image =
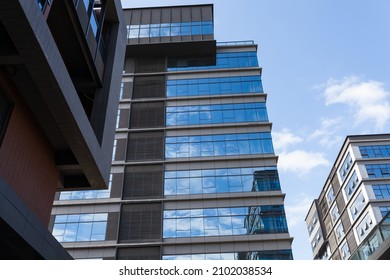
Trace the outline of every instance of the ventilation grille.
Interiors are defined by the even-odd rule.
[[[145,73],[164,72],[165,70],[165,57],[157,57],[155,58],[140,58],[136,59],[135,69],[135,73]]]
[[[119,233],[119,242],[122,243],[137,241],[160,241],[162,237],[161,231],[162,217],[161,208],[161,204],[154,203],[152,204],[131,204],[123,205],[121,211],[121,215]]]
[[[123,193],[123,199],[142,198],[158,198],[162,197],[163,189],[163,165],[149,165],[147,166],[130,166],[126,167],[125,174]]]
[[[159,76],[137,77],[134,78],[134,84],[133,99],[150,98],[161,98],[165,97],[165,87],[166,89],[165,80],[165,76],[163,75],[159,75]]]
[[[164,120],[165,110],[164,102],[150,102],[146,103],[132,103],[130,122],[130,128],[140,128],[159,127],[163,127],[165,122]]]
[[[127,156],[127,160],[131,161],[132,160],[162,160],[164,156],[163,152],[164,148],[164,132],[156,132],[134,133],[129,133],[128,143]]]

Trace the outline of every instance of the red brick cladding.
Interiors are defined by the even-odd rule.
[[[8,125],[2,142],[0,148],[0,175],[14,190],[19,197],[37,216],[46,227],[48,225],[53,201],[56,189],[59,172],[55,165],[54,156],[54,151],[35,118],[13,83],[0,71],[0,85],[2,89],[13,101],[14,105]]]

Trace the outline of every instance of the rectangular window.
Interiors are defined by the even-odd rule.
[[[369,178],[383,178],[390,177],[390,164],[367,164],[365,165]]]
[[[10,114],[12,108],[12,104],[11,102],[5,94],[0,90],[0,144],[1,144],[3,136],[4,136],[6,127],[7,125]]]
[[[162,260],[292,260],[293,258],[291,250],[266,250],[262,251],[251,251],[247,252],[225,253],[214,253],[202,254],[180,255],[164,255]]]
[[[166,107],[166,126],[194,125],[203,124],[235,123],[244,122],[263,122],[268,121],[266,107],[264,102],[259,102],[255,103],[238,103],[232,104],[210,105],[200,105],[184,106]]]
[[[206,35],[213,34],[213,25],[212,21],[203,21],[201,22],[185,22],[169,23],[155,24],[133,25],[127,25],[127,29],[134,30],[134,32],[128,34],[129,38],[138,38],[159,37],[174,36],[197,35]]]
[[[167,97],[190,96],[216,95],[229,94],[256,93],[262,93],[263,91],[260,75],[256,75],[252,76],[240,76],[212,78],[187,79],[173,80],[167,80]]]
[[[168,71],[184,71],[201,70],[218,69],[231,68],[254,67],[258,67],[258,63],[257,56],[256,52],[234,52],[230,53],[217,53],[216,59],[206,57],[204,58],[168,58]]]
[[[82,214],[60,215],[56,215],[53,230],[53,236],[60,242],[67,242],[100,241],[105,240],[108,213],[101,213],[99,214]]]
[[[165,173],[164,186],[164,195],[170,195],[196,194],[209,193],[220,193],[243,192],[280,190],[280,184],[278,174],[276,167],[255,167],[253,168],[237,168],[215,169],[193,170],[167,171]]]
[[[339,170],[339,174],[341,178],[342,183],[343,182],[347,176],[352,166],[352,162],[353,162],[351,157],[349,153],[348,153],[340,169]]]
[[[390,184],[383,184],[379,185],[374,185],[372,186],[375,196],[376,199],[386,199],[390,198]]]
[[[355,171],[354,171],[349,180],[347,184],[344,189],[345,194],[347,198],[348,201],[352,196],[358,187],[359,183],[359,179]]]
[[[360,192],[352,204],[350,208],[351,215],[353,220],[355,220],[361,212],[364,207],[366,204],[366,200],[363,193],[364,192]]]
[[[257,154],[274,154],[271,136],[270,132],[263,132],[261,133],[252,133],[232,134],[192,136],[166,137],[165,146],[165,158],[182,158],[197,157],[220,156],[231,156]]]
[[[250,234],[288,233],[284,209],[283,205],[274,205],[270,206],[259,206],[243,207],[221,208],[192,209],[184,210],[164,210],[163,233],[163,238],[169,238],[194,237],[201,236],[245,235]]]
[[[359,148],[362,158],[379,158],[390,157],[390,145],[374,145],[372,146],[359,146]]]

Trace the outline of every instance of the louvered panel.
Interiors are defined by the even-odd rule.
[[[157,203],[153,203],[149,204],[127,204],[122,206],[119,233],[119,242],[122,243],[138,241],[160,241],[162,237],[161,231],[162,217],[161,208],[161,204]]]
[[[142,128],[159,127],[163,127],[165,123],[165,109],[164,102],[149,102],[145,103],[133,103],[131,109],[130,128]]]
[[[165,67],[165,57],[149,57],[145,58],[138,58],[136,59],[135,72],[138,73],[148,73],[163,72],[166,70]]]
[[[150,98],[166,97],[165,96],[165,87],[166,89],[165,80],[165,76],[163,75],[153,75],[155,76],[137,77],[134,78],[134,82],[133,99]]]
[[[148,165],[146,166],[130,166],[126,167],[125,174],[123,193],[123,199],[144,198],[157,198],[162,197],[163,189],[163,165]]]
[[[127,156],[127,160],[154,160],[163,159],[164,155],[163,153],[164,149],[164,145],[163,144],[164,140],[164,136],[163,132],[156,131],[158,132],[133,133],[129,133],[128,143]]]

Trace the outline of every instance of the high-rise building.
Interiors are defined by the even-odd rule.
[[[390,141],[390,134],[383,134],[379,135],[362,135],[348,136],[343,144],[327,180],[320,194],[318,199],[314,200],[305,220],[308,228],[310,242],[312,247],[314,259],[358,260],[375,259],[390,259]]]
[[[217,43],[214,38],[213,5],[208,5],[185,6],[126,9],[124,13],[127,30],[127,43],[113,157],[110,191],[62,192],[55,201],[52,222],[53,234],[74,258],[137,259],[292,259],[291,242],[284,209],[284,195],[281,190],[271,135],[271,124],[267,116],[266,95],[263,91],[257,56],[257,46],[252,41]]]
[[[117,110],[125,49],[124,42],[126,32],[120,0],[93,1],[35,0],[1,0],[0,11],[0,259],[67,259],[72,258],[48,230],[54,198],[57,190],[80,190],[107,189],[110,175],[112,145],[115,134],[115,118]]]

